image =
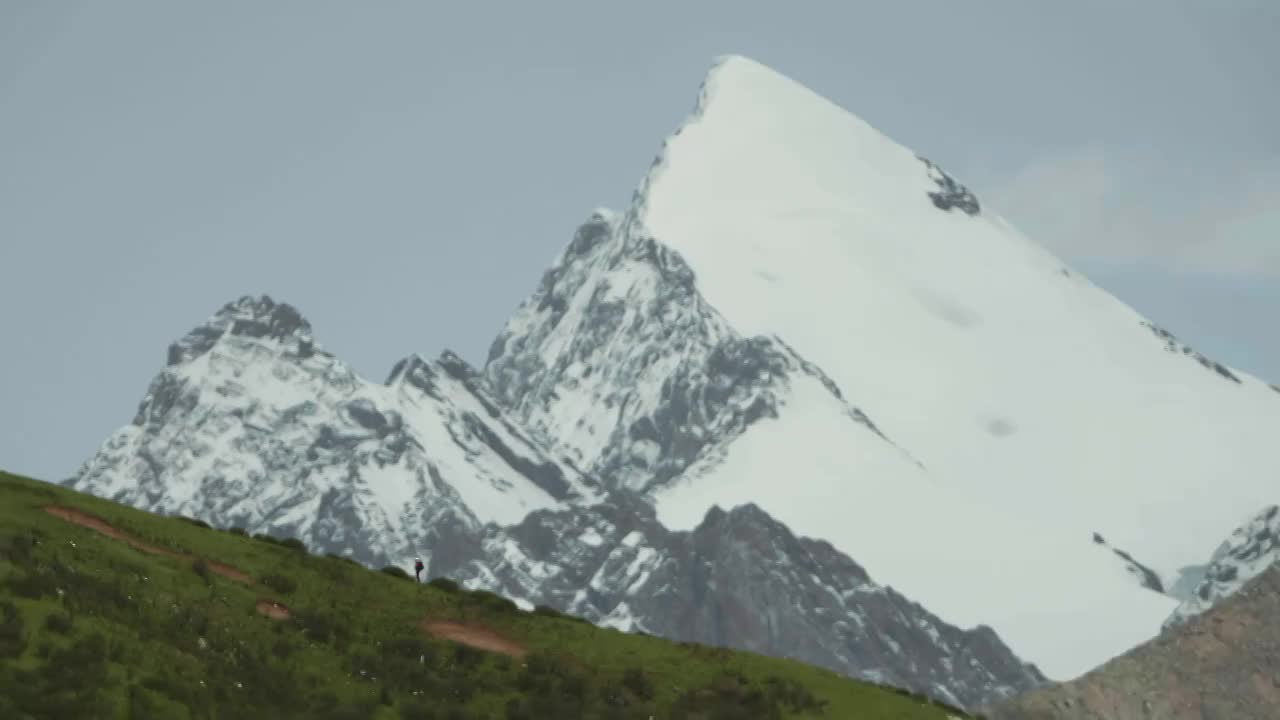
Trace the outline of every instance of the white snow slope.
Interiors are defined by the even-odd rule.
[[[750,59],[722,57],[708,76],[694,114],[667,142],[624,216],[615,221],[615,236],[649,235],[687,261],[701,296],[737,334],[778,338],[820,369],[898,448],[847,418],[847,408],[815,381],[794,381],[777,418],[754,423],[720,456],[705,460],[654,492],[661,519],[675,530],[693,528],[711,507],[755,503],[800,534],[827,539],[878,578],[959,625],[988,624],[1019,654],[1056,680],[1074,677],[1158,633],[1176,600],[1140,587],[1111,551],[1091,541],[1095,531],[1168,578],[1234,529],[1240,518],[1278,499],[1280,395],[1255,378],[1222,367],[1182,346],[989,211],[938,207],[929,193],[965,198],[941,171],[817,94]],[[591,398],[575,398],[568,384],[542,418],[543,434],[570,443]],[[617,272],[601,285],[622,294]]]

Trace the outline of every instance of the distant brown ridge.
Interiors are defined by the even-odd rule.
[[[1274,565],[1207,611],[1114,659],[1076,680],[1033,691],[983,711],[992,720],[1275,720],[1280,717],[1280,566]]]

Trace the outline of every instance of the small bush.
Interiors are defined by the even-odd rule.
[[[15,596],[27,599],[37,599],[55,596],[58,588],[57,578],[49,573],[29,570],[21,575],[8,577],[3,586]]]
[[[69,634],[73,626],[73,620],[71,614],[64,612],[54,612],[46,617],[44,627],[51,632],[63,635]]]
[[[511,600],[486,590],[475,590],[470,593],[472,598],[476,600],[481,607],[500,613],[519,613],[519,607]]]
[[[642,700],[652,700],[656,693],[652,680],[639,668],[632,667],[625,670],[621,681],[622,685],[636,697]]]
[[[0,658],[13,658],[22,654],[26,647],[26,640],[24,634],[24,625],[22,617],[17,608],[13,603],[6,601],[0,601]]]
[[[260,582],[264,585],[282,594],[289,594],[296,590],[297,585],[294,580],[286,576],[276,573],[271,573],[261,577]]]
[[[779,678],[775,676],[769,676],[765,682],[770,696],[783,706],[794,712],[805,713],[815,713],[820,712],[827,706],[827,701],[820,699],[807,688],[793,680]]]
[[[415,699],[406,702],[400,706],[400,716],[402,720],[439,720],[440,716],[432,704],[419,700]]]
[[[201,558],[196,558],[192,563],[192,568],[193,572],[208,582],[210,578],[210,572],[206,561]]]
[[[210,525],[204,521],[183,515],[179,515],[178,519],[201,528],[212,529]]]
[[[14,564],[23,567],[29,566],[35,558],[33,552],[38,540],[34,535],[16,534],[0,541],[0,557],[3,557]]]
[[[291,614],[295,626],[303,631],[308,639],[312,641],[329,644],[339,650],[344,652],[349,644],[351,636],[347,620],[337,615],[333,615],[302,608],[291,608]]]
[[[427,584],[432,587],[438,590],[449,593],[454,594],[461,592],[461,588],[457,582],[445,577],[437,577],[430,580]]]
[[[246,529],[241,527],[232,527],[227,529],[227,532],[234,535],[243,536],[248,536]]]
[[[408,573],[398,566],[386,566],[381,569],[380,572],[400,579],[409,580],[414,580]]]
[[[263,533],[252,535],[253,539],[279,546],[304,553],[308,552],[306,546],[302,541],[292,537],[284,538],[279,538]]]

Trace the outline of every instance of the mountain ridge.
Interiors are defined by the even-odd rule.
[[[1154,635],[1177,602],[1142,585],[1198,560],[1206,537],[1221,537],[1241,506],[1255,510],[1269,492],[1261,473],[1277,460],[1265,428],[1280,406],[1255,378],[1188,361],[1137,315],[1017,232],[946,172],[798,83],[734,55],[718,62],[704,81],[693,113],[665,142],[623,213],[593,213],[494,341],[482,370],[451,357],[405,359],[381,387],[303,357],[317,385],[289,385],[300,373],[260,347],[279,331],[270,321],[248,327],[265,337],[218,336],[255,359],[221,358],[232,377],[207,382],[200,377],[172,379],[174,403],[189,409],[212,399],[220,426],[293,437],[299,448],[279,451],[321,485],[245,515],[256,522],[304,521],[322,511],[320,545],[377,559],[417,547],[478,586],[527,586],[534,576],[500,578],[494,568],[524,563],[539,537],[561,537],[576,522],[623,496],[653,508],[652,534],[675,548],[705,523],[711,508],[754,505],[796,537],[820,537],[882,582],[960,627],[990,626],[1004,643],[982,658],[1002,686],[946,688],[970,696],[1021,688],[1034,680],[1013,656],[1024,655],[1054,678],[1073,676]],[[167,486],[134,491],[134,499],[161,508],[163,492],[189,493],[198,485],[243,493],[261,460],[249,459],[219,486],[194,461],[233,451],[210,442],[160,463],[142,428],[123,430],[72,480],[108,493],[127,491],[128,477],[176,471]],[[570,587],[559,600],[592,609],[600,622],[641,622],[624,593],[635,580],[628,565],[605,572],[626,587]],[[262,371],[285,408],[264,409],[245,399],[241,374]],[[835,657],[842,649],[822,643],[811,602],[788,620],[805,626],[799,639]],[[1224,456],[1246,468],[1227,495],[1210,486]],[[891,669],[928,686],[935,678],[903,661]],[[564,554],[595,558],[586,540],[565,543]],[[797,561],[785,556],[768,582],[777,583]],[[225,512],[212,495],[192,513]],[[403,508],[427,533],[405,531]],[[926,666],[950,655],[935,641]],[[534,517],[524,541],[507,533]],[[1124,555],[1090,541],[1103,533]],[[638,549],[607,548],[636,560]],[[322,408],[309,396],[332,397]]]
[[[430,573],[454,578],[468,587],[501,592],[528,610],[540,604],[572,612],[604,626],[796,657],[852,676],[911,689],[963,707],[1006,696],[1046,681],[1034,666],[1024,666],[990,630],[956,628],[890,589],[878,586],[849,558],[830,547],[815,561],[812,549],[756,507],[714,512],[692,533],[673,533],[659,523],[650,504],[624,487],[608,488],[553,448],[546,449],[502,408],[481,372],[448,350],[432,361],[413,353],[395,364],[382,385],[365,380],[324,349],[298,309],[265,296],[240,297],[177,342],[179,362],[165,365],[153,383],[134,422],[112,436],[66,485],[156,512],[191,516],[219,527],[238,526],[253,534],[291,535],[319,551],[344,556],[376,568],[421,555]],[[717,553],[755,542],[771,558],[755,567],[715,568]],[[787,611],[732,597],[749,573],[759,573],[756,591],[787,603]],[[731,624],[693,620],[718,617],[730,605],[775,618],[767,627],[742,622],[742,609]],[[699,538],[718,537],[717,519],[737,519],[736,528],[757,540],[730,537],[715,545]],[[769,357],[802,374],[804,367],[775,348]],[[818,619],[824,612],[850,627],[838,634]],[[511,495],[530,501],[518,507],[506,503]]]

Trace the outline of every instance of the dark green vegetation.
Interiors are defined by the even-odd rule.
[[[420,585],[405,571],[371,571],[340,557],[311,555],[299,541],[213,529],[189,520],[154,516],[62,488],[0,473],[0,718],[135,718],[380,718],[384,719],[523,718],[678,718],[714,720],[807,717],[941,720],[958,714],[921,700],[793,662],[601,629],[546,607],[525,613],[505,597],[465,589],[442,577]],[[485,651],[426,633],[427,620],[497,639],[511,654]],[[49,505],[77,510],[103,522],[96,530],[45,512]],[[134,539],[132,544],[104,535],[111,528]]]

